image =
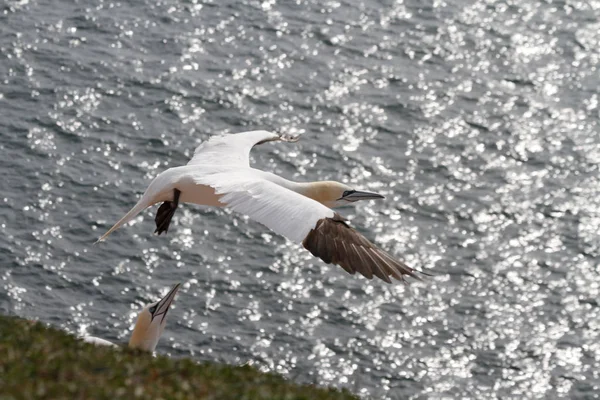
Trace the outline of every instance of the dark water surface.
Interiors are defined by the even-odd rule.
[[[600,1],[374,1],[130,1],[64,2],[24,0],[0,4],[0,160],[2,175],[0,261],[0,312],[40,319],[81,335],[85,333],[125,342],[138,309],[179,281],[184,283],[158,351],[175,356],[257,365],[300,381],[343,387],[375,399],[438,398],[508,399],[597,398],[600,392],[600,180],[597,168],[600,161]],[[296,180],[337,179],[387,195],[385,200],[342,210],[357,228],[410,265],[436,273],[430,281],[391,285],[348,275],[339,268],[328,266],[254,222],[228,211],[183,205],[166,237],[152,236],[154,208],[98,246],[91,243],[133,205],[152,177],[164,169],[186,163],[197,143],[214,133],[266,129],[289,133],[305,132],[300,143],[264,145],[253,153],[254,165]]]

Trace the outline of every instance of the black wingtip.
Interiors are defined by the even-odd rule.
[[[428,277],[433,277],[437,275],[430,273],[419,270],[413,270],[419,273]]]

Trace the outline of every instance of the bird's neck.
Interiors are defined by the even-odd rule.
[[[266,172],[263,172],[265,178],[281,186],[326,205],[328,205],[331,200],[331,187],[332,181],[297,182],[291,181],[274,174]]]
[[[336,206],[335,197],[335,182],[329,181],[316,181],[312,182],[290,182],[287,187],[287,188],[314,200],[330,208]]]
[[[329,202],[330,200],[329,182],[315,181],[317,182],[312,182],[296,183],[296,189],[295,191],[320,203],[325,204]]]
[[[153,352],[156,346],[156,341],[152,340],[148,333],[147,324],[143,319],[138,318],[138,320],[135,325],[128,344],[129,348],[142,350],[146,351]]]
[[[128,344],[128,347],[131,348],[141,349],[144,345],[144,336],[140,329],[135,329],[138,327],[136,326],[133,331]]]

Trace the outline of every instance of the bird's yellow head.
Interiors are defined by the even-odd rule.
[[[321,182],[314,182],[307,184],[303,187],[303,194],[308,197],[319,202],[328,207],[333,208],[350,204],[360,200],[381,199],[385,197],[376,193],[356,190],[345,184],[333,181],[323,181]]]
[[[166,324],[166,316],[170,306],[174,300],[175,295],[180,287],[179,283],[171,289],[167,295],[157,302],[147,305],[139,314],[129,342],[129,347],[146,351],[153,352],[158,342]]]

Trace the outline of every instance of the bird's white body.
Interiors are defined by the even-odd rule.
[[[338,264],[351,273],[358,271],[370,279],[374,274],[389,283],[389,275],[402,280],[403,273],[413,276],[412,269],[393,259],[345,224],[344,220],[330,208],[348,204],[359,200],[381,198],[379,194],[354,190],[347,185],[333,181],[299,183],[288,180],[277,175],[250,167],[248,154],[255,145],[276,140],[293,141],[267,131],[252,131],[236,134],[212,137],[198,146],[188,165],[171,168],[159,174],[150,184],[136,205],[98,240],[103,240],[112,232],[135,217],[139,212],[157,203],[163,202],[156,215],[157,233],[167,232],[170,221],[179,201],[207,206],[227,207],[250,217],[290,240],[304,245],[312,253],[325,261]],[[323,236],[323,232],[329,232],[330,238]]]
[[[274,174],[250,167],[249,162],[249,154],[252,147],[260,141],[280,139],[278,135],[265,131],[252,131],[239,134],[214,137],[198,146],[193,157],[187,165],[171,168],[159,174],[151,183],[137,204],[100,239],[102,240],[119,227],[128,222],[146,208],[160,202],[173,201],[174,188],[181,192],[180,202],[207,206],[228,206],[236,211],[248,214],[276,232],[299,244],[321,218],[333,217],[334,212],[323,204],[305,197],[311,183],[298,183],[290,181]],[[248,212],[249,208],[257,212],[257,207],[269,212],[258,218]],[[287,220],[297,224],[288,224],[280,225]],[[238,140],[231,140],[233,136]]]
[[[101,338],[90,336],[86,336],[82,338],[82,340],[88,343],[89,343],[102,346],[107,346],[118,347],[117,345],[107,340]]]

